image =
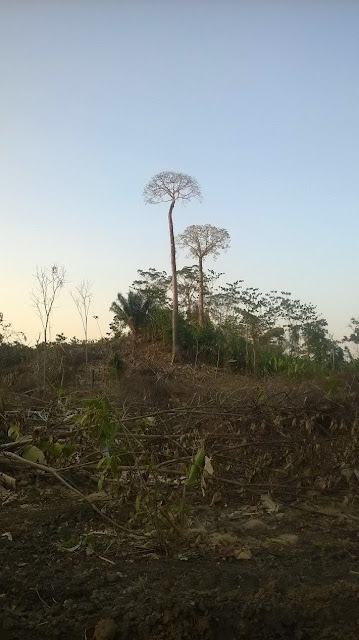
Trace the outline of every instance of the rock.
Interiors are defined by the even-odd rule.
[[[62,611],[62,608],[60,604],[56,604],[52,609],[52,615],[55,616],[61,615]]]
[[[247,560],[251,558],[252,557],[252,553],[250,549],[245,549],[239,550],[241,549],[235,549],[233,554],[236,559],[241,560]]]
[[[264,531],[264,530],[268,529],[268,527],[262,520],[254,518],[250,518],[243,526],[244,531],[245,530],[252,531]]]
[[[99,621],[96,626],[93,637],[94,640],[114,640],[118,631],[118,627],[114,620],[110,618],[108,618]]]
[[[111,583],[115,583],[118,579],[117,573],[108,573],[106,576],[107,582]]]
[[[209,537],[210,545],[213,547],[229,546],[234,545],[238,542],[238,537],[226,532],[213,532]]]
[[[285,533],[273,538],[272,537],[269,541],[282,544],[286,544],[295,545],[298,541],[298,535],[294,534],[291,534]]]
[[[63,607],[67,609],[71,609],[73,607],[74,603],[75,602],[71,599],[66,599],[63,603]]]

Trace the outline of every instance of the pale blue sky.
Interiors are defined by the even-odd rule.
[[[171,0],[0,0],[0,154],[1,260],[0,311],[33,340],[41,329],[29,299],[36,264],[64,263],[72,285],[83,279],[92,280],[95,297],[92,313],[99,315],[104,332],[112,315],[107,310],[118,291],[126,292],[138,268],[170,269],[165,206],[145,206],[142,199],[143,186],[157,171],[172,170],[193,174],[201,184],[204,201],[175,209],[176,232],[182,231],[188,224],[207,223],[227,227],[232,239],[231,249],[217,260],[216,269],[226,272],[228,280],[241,279],[264,290],[290,290],[296,297],[317,304],[337,338],[345,334],[350,317],[359,315],[357,287],[358,266],[359,138],[359,2],[339,1]],[[80,322],[68,293],[63,294],[53,321],[53,333],[81,334]],[[179,266],[189,262],[180,252]],[[99,335],[93,320],[91,335]]]

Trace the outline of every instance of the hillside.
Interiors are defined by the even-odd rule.
[[[172,367],[168,349],[127,338],[91,345],[87,368],[81,346],[57,345],[49,355],[48,374],[52,381],[45,390],[37,387],[36,353],[32,352],[2,373],[0,444],[1,562],[2,637],[15,638],[101,638],[182,640],[186,638],[217,639],[357,638],[359,585],[358,524],[358,380],[342,371],[335,378],[297,379],[280,376],[256,378],[200,363],[184,362]]]

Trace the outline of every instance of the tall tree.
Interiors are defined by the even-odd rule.
[[[179,308],[186,314],[188,318],[191,316],[198,316],[197,291],[198,273],[198,268],[196,264],[191,266],[186,266],[177,271],[178,290],[179,302]]]
[[[272,309],[272,299],[270,295],[262,294],[258,288],[248,287],[241,292],[240,299],[240,307],[238,310],[241,315],[245,333],[246,347],[247,365],[249,362],[249,344],[251,345],[252,353],[252,363],[253,373],[256,373],[258,348],[260,339],[271,329],[274,327],[274,312]]]
[[[7,343],[15,343],[13,342],[19,343],[20,340],[27,341],[25,334],[23,332],[19,332],[14,330],[11,323],[5,323],[2,311],[0,313],[0,344]]]
[[[48,340],[48,334],[50,326],[50,318],[54,308],[54,303],[65,283],[66,273],[64,267],[55,264],[48,267],[36,268],[35,278],[36,282],[36,289],[32,291],[32,299],[43,327],[44,343],[47,344]]]
[[[203,225],[192,225],[186,228],[183,233],[179,235],[179,245],[188,249],[190,256],[198,259],[198,294],[199,316],[199,322],[200,326],[204,326],[204,284],[203,263],[205,258],[210,255],[215,259],[219,254],[220,250],[224,250],[228,249],[230,242],[230,237],[228,231],[223,228],[219,228],[209,224]]]
[[[138,278],[131,284],[131,289],[140,294],[145,298],[151,300],[151,302],[154,306],[158,306],[164,308],[168,307],[170,303],[168,294],[171,284],[171,277],[164,271],[158,271],[155,267],[150,267],[147,271],[138,269]]]
[[[44,356],[43,363],[43,387],[45,387],[46,381],[46,367],[47,353],[48,335],[50,327],[50,321],[54,308],[55,302],[64,286],[66,277],[65,267],[54,264],[49,267],[36,268],[35,278],[36,282],[36,287],[32,293],[32,300],[42,325],[44,338],[43,349]]]
[[[91,283],[88,281],[81,281],[79,285],[75,287],[75,290],[70,294],[74,302],[81,319],[82,324],[84,332],[85,344],[85,354],[86,368],[88,364],[88,321],[89,311],[93,295],[91,288]]]
[[[195,199],[201,200],[201,191],[198,182],[192,177],[186,174],[168,171],[164,171],[155,175],[146,186],[143,193],[145,202],[149,204],[169,203],[168,218],[170,241],[172,278],[172,362],[176,361],[179,351],[178,326],[178,293],[177,280],[176,257],[176,249],[173,222],[173,211],[177,200],[188,201]]]
[[[359,319],[352,317],[350,321],[349,327],[351,331],[351,333],[343,338],[343,342],[351,342],[354,344],[358,346],[359,344]]]

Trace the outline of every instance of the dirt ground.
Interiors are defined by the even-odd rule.
[[[344,381],[342,394],[336,400],[316,383],[292,383],[286,380],[260,382],[242,377],[177,367],[176,371],[157,370],[151,360],[149,369],[132,369],[110,390],[117,391],[116,404],[136,416],[159,415],[156,422],[125,422],[126,431],[120,431],[118,449],[126,445],[128,429],[145,440],[136,440],[137,453],[121,464],[146,465],[154,460],[159,469],[173,460],[174,476],[166,476],[162,486],[167,501],[182,495],[182,485],[176,482],[199,444],[203,441],[215,469],[203,494],[198,484],[190,490],[184,538],[173,536],[169,544],[161,546],[148,523],[132,519],[139,475],[132,475],[132,495],[128,498],[126,472],[118,493],[106,484],[103,492],[76,468],[76,458],[63,461],[62,466],[72,465],[73,471],[65,472],[66,479],[92,499],[99,510],[121,524],[142,531],[137,537],[117,529],[49,474],[16,465],[8,467],[3,453],[1,470],[16,478],[16,489],[6,488],[0,496],[0,640],[319,640],[356,640],[359,636],[359,474],[358,470],[359,420],[358,416],[359,384]],[[14,400],[4,398],[0,448],[9,446],[8,428],[17,415],[21,433],[32,438],[35,444],[50,433],[58,439],[77,436],[75,455],[81,463],[96,465],[101,456],[92,434],[69,429],[73,405],[63,397],[45,414],[23,394]],[[99,622],[111,619],[106,631]]]
[[[319,505],[326,514],[307,511],[306,501],[289,504],[279,498],[272,510],[260,499],[247,504],[234,491],[228,505],[197,507],[196,518],[189,517],[186,539],[166,554],[159,552],[154,540],[132,539],[118,534],[84,503],[70,495],[53,481],[41,476],[34,482],[28,482],[24,473],[23,487],[0,508],[0,639],[42,639],[74,640],[79,639],[176,640],[299,639],[357,639],[359,630],[359,511],[353,498],[349,517],[338,517],[338,495],[335,504],[329,497]],[[94,635],[95,626],[106,617],[115,622],[116,635]],[[98,507],[106,509],[99,499]]]

